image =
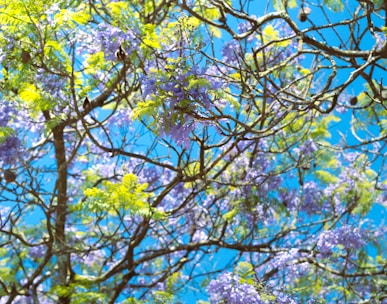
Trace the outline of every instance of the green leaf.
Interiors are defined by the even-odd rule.
[[[107,297],[107,295],[102,293],[92,292],[82,292],[76,291],[78,292],[74,292],[71,298],[71,303],[74,304],[93,303],[106,303]]]
[[[104,52],[102,51],[92,54],[88,55],[85,61],[87,64],[87,66],[85,70],[85,73],[90,74],[94,74],[97,72],[96,71],[100,70],[105,67],[106,59],[105,61]]]
[[[167,286],[167,290],[169,293],[173,293],[175,291],[175,287],[178,283],[181,280],[182,276],[180,272],[176,272],[174,273],[168,277],[166,285]]]
[[[247,262],[239,262],[235,269],[235,273],[242,279],[242,283],[246,283],[251,284],[251,283],[250,279],[254,276],[255,272],[253,267],[252,264],[251,264]]]
[[[173,294],[170,293],[165,291],[154,291],[153,294],[153,299],[152,303],[157,304],[171,304],[175,303],[174,299],[175,299]]]
[[[297,1],[295,0],[273,0],[273,6],[276,11],[282,11],[286,9],[284,8],[293,8],[297,7]]]
[[[222,34],[221,30],[217,27],[210,25],[209,28],[210,31],[214,37],[219,38],[223,35]]]
[[[6,139],[12,135],[16,134],[15,133],[15,132],[12,128],[6,127],[0,127],[0,144],[2,144]]]
[[[334,175],[329,172],[322,170],[317,170],[315,171],[317,178],[326,183],[334,183],[338,181],[338,178]]]
[[[344,10],[344,6],[342,2],[342,0],[324,0],[324,4],[330,9],[335,12],[342,12]]]
[[[110,10],[112,14],[116,16],[120,16],[123,12],[127,12],[129,8],[129,6],[127,2],[121,1],[117,1],[119,2],[110,2],[106,5]]]
[[[14,270],[13,272],[12,268],[6,267],[0,267],[0,278],[1,278],[5,281],[12,281],[14,278]],[[7,260],[9,259],[4,259]]]
[[[147,100],[145,101],[141,101],[137,103],[136,107],[131,114],[131,119],[133,119],[133,120],[146,118],[153,115],[156,111],[156,109],[158,106],[158,104],[153,100]]]
[[[139,300],[135,298],[130,297],[132,298],[128,298],[124,300],[121,302],[119,303],[124,304],[144,304],[147,303],[141,300]]]
[[[189,80],[188,86],[187,88],[188,90],[194,88],[211,87],[211,86],[210,82],[206,79],[205,78],[201,78],[191,77]]]
[[[227,221],[231,221],[239,212],[239,208],[233,208],[233,209],[223,215],[223,218]]]
[[[40,94],[39,91],[34,84],[26,84],[21,90],[19,93],[19,96],[21,100],[26,102],[29,104],[35,104],[41,102],[41,98],[42,99]]]
[[[74,206],[73,210],[78,211],[86,209],[94,213],[103,212],[107,212],[112,215],[115,215],[118,209],[129,210],[131,213],[146,217],[150,217],[155,213],[158,219],[166,215],[161,211],[150,207],[148,200],[154,194],[144,192],[148,185],[146,183],[140,184],[136,175],[132,174],[127,174],[123,176],[122,183],[113,183],[109,181],[103,182],[101,188],[94,187],[84,190],[84,193],[88,200],[79,203]]]
[[[56,14],[54,19],[57,24],[60,25],[65,25],[70,27],[71,28],[75,27],[78,23],[78,25],[82,25],[87,24],[87,23],[90,19],[89,10],[85,9],[85,5],[81,5],[78,7],[78,11],[72,11],[68,9],[63,9],[57,14]]]
[[[63,117],[61,116],[56,116],[58,117],[54,117],[49,120],[45,123],[46,127],[46,129],[51,131],[54,128],[62,122]]]
[[[380,255],[377,255],[376,258],[376,262],[383,265],[384,264],[386,263],[386,259]]]
[[[154,24],[146,24],[144,28],[144,32],[143,43],[145,46],[145,47],[149,47],[157,49],[161,49],[160,41],[161,41],[159,36],[156,32],[156,25]]]

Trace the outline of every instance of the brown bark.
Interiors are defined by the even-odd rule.
[[[57,256],[58,262],[58,266],[57,283],[61,286],[65,286],[67,283],[67,277],[69,273],[69,257],[66,251],[65,222],[66,224],[67,196],[67,168],[65,148],[63,126],[58,126],[53,129],[54,138],[55,154],[57,165],[57,173],[58,175],[56,187],[57,193],[56,219],[55,228],[55,237],[56,249],[58,252]],[[65,304],[70,303],[70,296],[60,296],[58,303]]]

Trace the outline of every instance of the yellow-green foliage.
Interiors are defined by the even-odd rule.
[[[344,7],[344,6],[341,0],[324,0],[324,3],[327,7],[336,12],[340,12],[343,11]]]
[[[331,137],[331,133],[329,131],[329,125],[332,123],[336,123],[340,121],[340,120],[341,119],[336,116],[331,115],[327,115],[322,117],[318,121],[314,122],[313,125],[310,135],[311,137],[316,139],[319,140],[325,138],[329,138]]]
[[[89,291],[88,292],[89,286],[84,286],[81,284],[72,284],[68,286],[54,286],[49,292],[58,296],[71,296],[71,304],[92,303],[104,303],[106,300],[107,294]]]
[[[276,11],[281,11],[285,9],[285,4],[287,8],[293,8],[297,7],[297,1],[295,0],[273,0],[273,6]]]
[[[269,25],[265,27],[263,31],[263,43],[269,43],[273,41],[280,40],[281,40],[280,36],[279,35],[279,31],[274,29],[273,25]],[[276,43],[276,45],[280,47],[286,47],[290,44],[290,40],[283,40]],[[260,39],[260,35],[256,38]]]
[[[250,263],[246,262],[239,262],[235,269],[236,274],[241,278],[241,280],[240,278],[241,283],[246,283],[252,285],[256,284],[255,283],[254,276],[255,272],[253,267]]]
[[[11,128],[7,127],[0,127],[0,144],[2,144],[6,139],[8,137],[14,134],[15,132]]]
[[[86,189],[84,192],[87,200],[78,204],[73,208],[76,210],[87,210],[94,213],[107,212],[112,215],[116,215],[119,210],[129,211],[132,214],[143,215],[141,216],[149,217],[153,216],[160,219],[164,214],[160,211],[151,207],[148,201],[152,197],[152,193],[144,192],[148,185],[146,183],[142,184],[138,182],[138,177],[133,174],[125,174],[121,182],[115,183],[108,181],[103,181],[100,188],[95,187]]]

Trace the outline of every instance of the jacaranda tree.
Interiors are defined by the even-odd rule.
[[[0,0],[0,7],[0,169],[0,303],[387,303],[387,262],[386,229],[380,216],[385,211],[387,196],[386,144],[387,132],[387,39],[387,2],[382,0],[239,0],[136,0],[116,1],[94,0]]]

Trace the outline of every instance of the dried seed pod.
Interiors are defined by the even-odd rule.
[[[350,105],[355,106],[357,104],[358,100],[359,99],[355,96],[351,98],[350,101]]]
[[[311,9],[309,7],[305,7],[300,9],[298,14],[298,18],[301,22],[305,22],[307,20],[307,16],[311,13]]]
[[[252,109],[252,105],[251,104],[247,104],[244,109],[247,115],[248,114],[250,113]]]
[[[226,23],[227,20],[223,12],[221,12],[221,15],[219,19],[218,18],[219,22],[224,23]]]
[[[5,170],[4,173],[4,177],[7,183],[10,183],[15,181],[17,176],[13,171],[9,170]]]
[[[115,53],[116,58],[119,60],[124,60],[126,58],[127,54],[123,47],[122,48],[122,44],[120,44],[118,49]]]
[[[83,107],[85,111],[88,110],[91,105],[89,100],[87,96],[86,97],[83,103]]]
[[[32,58],[29,52],[24,50],[23,50],[21,54],[21,59],[22,63],[26,64],[26,63],[30,62],[30,61]]]

